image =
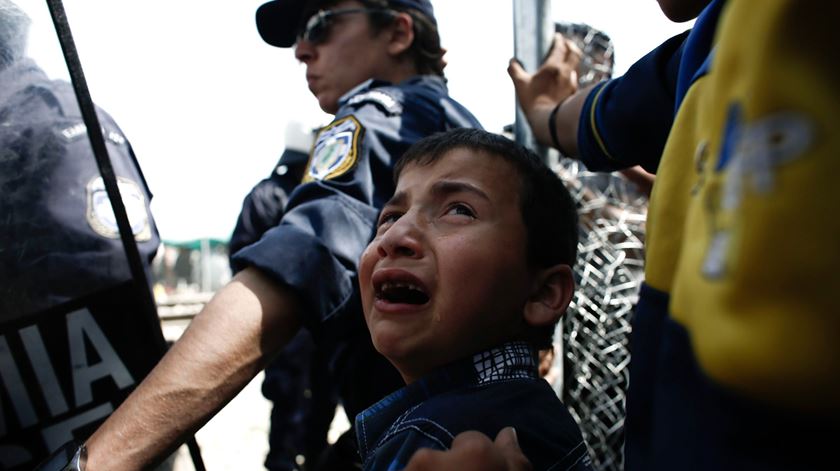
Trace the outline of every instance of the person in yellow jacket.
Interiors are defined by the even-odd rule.
[[[615,93],[673,97],[673,121],[660,120],[668,132],[660,158],[647,164],[657,174],[650,202],[646,247],[646,279],[634,317],[626,451],[626,470],[730,470],[819,469],[836,466],[834,443],[840,434],[840,312],[833,296],[840,291],[840,219],[835,215],[838,201],[834,188],[840,169],[840,65],[830,57],[838,43],[834,29],[840,19],[840,3],[799,0],[660,1],[670,18],[686,20],[704,8],[690,34],[671,51],[679,64],[675,83],[665,73],[627,88],[608,82],[580,91],[563,102],[551,101],[551,91],[537,75],[564,67],[548,63],[532,77],[512,62],[510,70],[519,98],[538,139],[587,161],[598,160],[617,167],[630,166],[637,157],[619,151],[627,147],[621,124],[632,126],[660,110],[644,106],[616,107]],[[512,437],[500,436],[494,446],[486,437],[464,436],[449,453],[420,453],[407,469],[526,469]]]

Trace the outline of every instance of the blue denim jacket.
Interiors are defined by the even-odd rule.
[[[546,381],[537,375],[536,351],[524,342],[513,342],[482,352],[438,370],[386,397],[358,415],[355,424],[359,447],[365,470],[397,470],[403,468],[417,449],[425,447],[441,450],[449,449],[453,438],[462,431],[477,430],[493,438],[505,426],[515,427],[521,448],[536,470],[591,470],[590,458],[577,424]]]

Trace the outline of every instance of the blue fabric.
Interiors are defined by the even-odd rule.
[[[821,469],[826,456],[821,453],[799,453],[792,450],[827,449],[836,439],[828,425],[822,430],[820,425],[749,400],[721,387],[703,373],[694,356],[688,331],[668,316],[669,295],[643,284],[632,322],[631,360],[631,387],[627,403],[625,467],[628,471],[643,470],[756,470]],[[768,448],[767,443],[784,442],[786,446]],[[804,430],[810,430],[810,434],[800,434]]]
[[[587,97],[580,118],[578,132],[578,156],[590,171],[610,171],[640,165],[649,172],[655,173],[672,124],[678,71],[684,45],[688,31],[670,39],[635,63],[624,75],[598,85]]]
[[[284,213],[284,209],[290,195],[294,189],[301,181],[308,159],[308,154],[286,148],[270,176],[257,183],[243,200],[242,207],[230,239],[228,246],[230,257],[243,248],[257,241],[265,232],[279,223]],[[277,172],[282,168],[283,173]]]
[[[521,448],[536,470],[591,470],[588,452],[577,425],[549,385],[537,375],[536,352],[525,343],[509,343],[444,367],[388,396],[358,415],[354,425],[365,470],[401,470],[419,448],[447,450],[458,433],[469,430],[477,430],[492,438],[505,426],[514,426]]]
[[[707,73],[711,62],[714,38],[717,27],[718,19],[726,0],[713,0],[698,17],[689,35],[686,40],[683,55],[680,64],[677,86],[674,113],[678,111],[683,99],[691,85],[700,77]]]
[[[655,173],[673,122],[674,115],[691,84],[707,72],[711,61],[712,44],[717,21],[725,0],[714,0],[704,9],[691,30],[671,38],[636,62],[624,75],[599,85],[587,96],[579,122],[578,135],[579,158],[590,171],[611,171],[640,165],[648,172]]]

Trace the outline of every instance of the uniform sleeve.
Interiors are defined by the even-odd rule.
[[[688,31],[670,39],[638,61],[622,76],[598,85],[589,93],[580,116],[578,135],[579,158],[591,171],[610,171],[640,165],[649,172],[655,173],[669,132],[673,122],[676,85],[683,45]]]
[[[231,257],[241,249],[259,240],[265,232],[279,223],[284,213],[284,209],[293,190],[300,182],[308,159],[307,155],[297,151],[286,149],[270,176],[257,183],[245,198],[229,243],[229,252]]]
[[[317,337],[325,320],[332,319],[350,305],[356,292],[358,259],[373,234],[378,210],[384,198],[389,198],[393,191],[391,170],[394,162],[413,140],[404,136],[411,131],[401,124],[406,116],[389,113],[374,104],[362,103],[342,108],[334,121],[319,133],[304,175],[304,183],[290,195],[287,211],[280,224],[270,230],[257,242],[239,251],[232,260],[236,270],[251,265],[277,281],[293,288],[304,298],[306,313],[303,322]]]
[[[748,2],[733,2],[723,23],[712,72],[717,76],[707,101],[726,104],[719,114],[725,117],[723,145],[704,170],[701,192],[692,200],[686,228],[686,238],[674,288],[673,311],[687,324],[698,360],[706,373],[721,384],[758,400],[826,414],[840,412],[840,310],[835,297],[840,290],[840,244],[840,220],[837,216],[837,178],[840,173],[840,123],[835,105],[840,102],[840,75],[835,63],[829,61],[816,45],[831,43],[835,38],[833,19],[840,17],[840,6],[791,0],[770,0],[758,11]]]

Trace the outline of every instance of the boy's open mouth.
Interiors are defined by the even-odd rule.
[[[376,287],[376,298],[390,303],[419,305],[426,304],[429,300],[429,296],[422,288],[414,284],[407,282],[384,282]]]

